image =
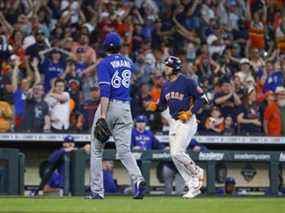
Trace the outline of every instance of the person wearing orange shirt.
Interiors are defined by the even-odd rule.
[[[152,96],[152,101],[157,102],[159,100],[162,86],[163,84],[163,77],[160,72],[156,72],[153,77],[153,86],[151,87],[150,94],[151,98]]]
[[[263,125],[264,131],[267,136],[280,136],[281,134],[281,118],[280,111],[278,105],[275,100],[275,96],[273,92],[272,91],[268,91],[266,94],[266,99],[268,103],[267,107],[265,109],[264,114],[264,118]]]
[[[6,102],[1,100],[0,101],[0,132],[8,132],[11,128],[11,123],[12,115],[13,115],[11,106]]]

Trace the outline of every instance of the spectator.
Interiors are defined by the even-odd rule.
[[[93,119],[95,115],[95,113],[99,105],[100,101],[100,92],[98,87],[94,87],[92,88],[91,89],[91,95],[90,99],[87,100],[82,103],[80,107],[80,113],[81,113],[79,117],[78,122],[81,122],[83,125],[83,130],[87,131],[88,130],[92,127],[93,123]]]
[[[264,84],[263,89],[264,92],[271,91],[275,91],[278,86],[282,86],[284,83],[284,77],[281,71],[276,69],[278,67],[274,67],[274,64],[270,61],[269,60],[266,64],[265,70],[263,79],[264,78],[266,79]]]
[[[223,117],[221,112],[218,107],[213,107],[213,108],[210,114],[210,117],[207,118],[205,124],[206,129],[208,130],[207,133],[211,135],[218,135],[222,133],[223,133],[225,126],[224,121],[224,117]]]
[[[67,83],[66,88],[76,106],[70,118],[73,122],[72,128],[79,131],[87,127],[82,119],[87,114],[81,106],[92,100],[91,89],[97,87],[96,70],[96,65],[100,60],[102,39],[106,33],[115,30],[121,34],[123,41],[122,53],[134,61],[137,71],[132,80],[132,111],[134,115],[146,114],[149,119],[149,124],[152,130],[160,131],[161,119],[159,115],[148,112],[144,104],[156,100],[159,95],[160,84],[165,79],[162,75],[159,80],[155,77],[163,66],[162,60],[172,53],[178,56],[183,60],[183,73],[196,80],[207,94],[215,97],[214,102],[221,110],[225,118],[231,115],[235,128],[237,111],[248,87],[255,87],[258,100],[262,100],[265,92],[284,85],[285,64],[283,55],[284,49],[284,16],[282,12],[282,1],[225,1],[155,1],[151,0],[119,3],[112,1],[57,1],[9,1],[1,4],[0,21],[0,88],[3,92],[3,99],[15,108],[16,121],[12,122],[18,128],[20,119],[25,111],[25,92],[22,87],[30,88],[29,82],[35,81],[34,68],[30,66],[35,58],[41,59],[39,68],[45,89],[45,95],[49,92],[53,80],[59,77],[65,78]],[[71,57],[75,62],[76,75],[65,74],[67,57]],[[19,70],[12,77],[13,66],[12,54],[20,59]],[[219,83],[225,79],[229,84],[232,79],[233,88],[225,89],[226,85],[220,88]],[[198,116],[204,118],[208,116],[205,111]],[[17,79],[19,84],[16,89],[13,79]],[[204,126],[204,120],[199,126],[199,132]],[[232,90],[233,94],[230,98],[229,92],[224,90]],[[262,106],[258,113],[263,114]]]
[[[237,94],[234,87],[233,86],[228,79],[223,79],[221,83],[222,84],[221,88],[221,92],[217,93],[214,98],[214,103],[218,106],[219,106],[224,117],[231,116],[232,116],[233,118],[236,107],[240,106],[241,102],[240,98]]]
[[[0,97],[0,132],[7,132],[11,130],[12,125],[12,109],[9,103],[8,103],[1,98],[1,95]]]
[[[265,33],[266,27],[265,25],[267,21],[267,7],[265,2],[264,1],[260,1],[262,5],[262,9],[260,9],[253,11],[253,7],[252,9],[251,6],[248,6],[248,9],[252,11],[248,11],[250,20],[251,18],[250,29],[250,46],[254,48],[258,48],[261,49],[265,48]],[[250,5],[250,1],[248,1],[249,3]]]
[[[25,53],[28,57],[29,58],[34,59],[32,58],[37,57],[39,60],[40,56],[39,53],[49,48],[49,44],[47,42],[44,34],[42,31],[38,30],[39,31],[35,31],[33,36],[27,37],[24,40],[24,45],[27,45],[27,47],[25,51]]]
[[[143,151],[157,149],[163,149],[164,146],[155,138],[153,134],[150,130],[146,130],[147,118],[147,117],[143,115],[140,115],[135,118],[135,126],[132,131],[132,140],[131,144],[132,150],[137,151]]]
[[[135,107],[134,115],[146,114],[148,105],[152,98],[150,95],[149,86],[147,83],[143,83],[139,86],[139,90],[132,105],[133,106]]]
[[[91,64],[95,63],[96,59],[96,54],[93,48],[91,47],[90,46],[89,35],[85,34],[81,34],[79,40],[80,41],[73,44],[72,51],[75,55],[79,50],[79,53],[82,53],[84,57],[83,59],[85,63],[90,64]],[[79,58],[77,58],[75,59],[79,60]]]
[[[70,135],[68,135],[64,137],[64,141],[61,148],[57,150],[56,150],[49,156],[48,160],[40,172],[41,176],[41,181],[38,188],[34,191],[31,192],[30,196],[34,196],[38,195],[39,191],[43,190],[44,193],[57,192],[58,192],[60,196],[63,196],[64,180],[64,156],[73,151],[76,150],[74,142],[74,138]]]
[[[25,111],[23,117],[23,122],[21,123],[20,130],[23,131],[34,132],[38,132],[49,131],[51,127],[50,121],[49,110],[48,104],[43,100],[44,94],[44,88],[42,84],[38,83],[32,88],[31,94],[27,94],[27,97]]]
[[[33,88],[31,92],[27,94],[27,97],[25,111],[22,122],[20,128],[21,131],[33,132],[37,132],[50,131],[50,122],[49,109],[47,103],[43,100],[44,94],[44,89],[42,84],[38,83]]]
[[[248,89],[239,113],[238,112],[237,120],[239,127],[239,133],[243,135],[262,135],[261,127],[262,125],[259,114],[259,111],[257,103],[257,99],[255,90],[256,89],[252,87]]]
[[[228,136],[234,136],[235,134],[235,129],[232,117],[229,116],[225,118],[225,123],[224,121],[225,125],[224,128],[223,135]]]
[[[75,65],[76,73],[81,76],[83,72],[88,66],[88,64],[85,58],[85,49],[81,47],[79,47],[78,49],[77,47],[75,58],[76,62]]]
[[[254,83],[255,82],[254,78],[252,74],[253,73],[251,65],[249,59],[245,58],[244,58],[240,60],[240,71],[238,73],[241,78],[241,81],[244,82],[245,86],[255,86],[253,85],[246,85],[246,82],[251,81],[253,79]]]
[[[50,53],[50,57],[45,55],[44,60],[40,65],[39,67],[40,71],[44,76],[44,82],[45,92],[47,92],[51,89],[52,81],[58,77],[62,76],[64,72],[65,68],[65,61],[60,50],[54,48],[52,49],[47,50],[49,51],[42,52],[39,54],[43,55],[49,52]]]
[[[285,88],[283,87],[277,87],[276,91],[277,101],[279,109],[281,122],[281,135],[284,136],[285,134]]]
[[[279,109],[279,108],[275,99],[275,95],[272,91],[268,91],[266,94],[267,106],[265,109],[264,114],[264,119],[263,123],[264,133],[268,136],[280,136],[281,134],[281,115]]]
[[[76,71],[75,61],[71,59],[69,60],[67,60],[67,65],[64,74],[61,76],[65,79],[66,85],[66,89],[70,95],[70,98],[74,101],[75,105],[75,107],[74,111],[77,112],[79,111],[79,108],[82,96],[81,91],[81,79]]]
[[[18,77],[20,77],[22,73],[19,69],[19,63],[20,63],[19,59],[15,56],[15,62],[12,75],[13,97],[13,101],[15,110],[15,129],[18,130],[18,129],[21,125],[23,117],[25,113],[26,105],[26,98],[29,88],[30,90],[31,81],[34,81],[34,85],[40,83],[41,79],[38,68],[38,59],[34,57],[32,64],[32,69],[30,66],[29,62],[26,63],[27,71],[28,69],[28,74],[27,78],[23,78],[19,84],[18,81]],[[31,69],[35,70],[34,71],[33,74]]]
[[[70,97],[69,93],[65,92],[64,93],[65,85],[65,80],[59,78],[55,80],[54,84],[54,88],[52,88],[50,92],[47,96],[45,100],[48,104],[51,118],[51,128],[52,132],[66,132],[69,128],[70,122],[69,124],[70,112]]]

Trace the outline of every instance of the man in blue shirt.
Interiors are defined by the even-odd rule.
[[[104,42],[104,47],[107,53],[107,56],[101,60],[97,67],[97,72],[100,90],[100,105],[95,115],[92,131],[91,132],[93,133],[96,126],[96,122],[100,120],[106,121],[115,141],[118,159],[120,159],[124,166],[125,166],[134,185],[134,199],[142,199],[144,194],[145,182],[140,170],[135,159],[130,150],[131,142],[131,132],[133,124],[130,106],[130,84],[132,74],[134,70],[132,61],[128,58],[120,54],[121,39],[117,32],[111,32],[106,35]],[[104,199],[104,191],[102,173],[102,158],[104,146],[104,143],[99,140],[92,134],[91,153],[91,192],[87,199]]]
[[[75,138],[70,135],[68,135],[64,137],[63,147],[57,150],[56,150],[49,156],[46,168],[44,169],[44,173],[41,181],[39,186],[36,190],[31,192],[30,196],[37,196],[42,189],[45,192],[61,192],[64,187],[64,156],[73,151],[77,149],[74,146],[74,139]]]
[[[132,130],[132,143],[131,141],[132,150],[146,151],[148,150],[159,149],[163,149],[164,147],[154,136],[152,132],[150,130],[146,130],[147,118],[147,117],[143,115],[140,115],[135,118],[135,122],[136,122],[135,126]]]
[[[43,75],[44,73],[44,85],[45,91],[47,94],[51,88],[52,84],[52,80],[53,80],[62,75],[63,75],[66,65],[64,58],[62,57],[62,53],[58,50],[57,49],[53,49],[50,53],[50,58],[48,57],[45,58],[42,64],[40,64],[40,71]]]

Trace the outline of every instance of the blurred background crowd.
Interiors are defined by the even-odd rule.
[[[66,132],[83,133],[89,131],[99,100],[99,93],[95,67],[105,54],[102,46],[102,42],[107,32],[116,31],[120,34],[123,40],[121,52],[134,61],[136,69],[132,83],[132,116],[146,115],[150,129],[158,135],[167,130],[167,123],[160,114],[149,111],[147,105],[159,99],[161,87],[165,79],[163,75],[163,60],[171,54],[180,57],[183,62],[183,73],[197,81],[212,102],[198,115],[199,123],[199,134],[213,135],[217,134],[230,135],[262,135],[279,136],[285,134],[285,90],[284,86],[285,62],[285,0],[123,0],[119,1],[107,0],[0,0],[0,132]]]

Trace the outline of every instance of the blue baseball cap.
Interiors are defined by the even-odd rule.
[[[136,122],[147,123],[148,121],[147,117],[144,115],[140,115],[136,117],[135,120]]]
[[[68,135],[64,137],[64,142],[74,142],[74,137],[70,135]]]
[[[111,32],[107,34],[104,40],[104,46],[111,47],[116,46],[116,47],[120,46],[122,41],[121,42],[121,38],[120,35],[116,32]]]

